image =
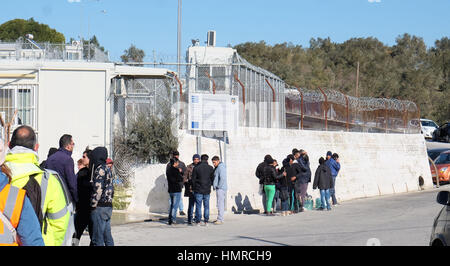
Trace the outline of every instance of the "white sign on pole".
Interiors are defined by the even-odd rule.
[[[237,130],[238,124],[239,103],[238,96],[225,95],[221,94],[217,95],[209,94],[194,94],[189,95],[189,130],[225,131],[233,131]]]

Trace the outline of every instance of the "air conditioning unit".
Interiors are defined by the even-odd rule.
[[[207,46],[212,46],[213,48],[216,44],[216,31],[208,31],[207,36]]]

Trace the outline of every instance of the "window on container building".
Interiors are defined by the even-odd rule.
[[[0,85],[0,114],[5,123],[10,122],[16,110],[17,110],[17,114],[13,123],[13,127],[19,125],[28,125],[32,127],[36,127],[34,118],[35,110],[34,101],[34,97],[35,85],[22,85],[4,86]]]

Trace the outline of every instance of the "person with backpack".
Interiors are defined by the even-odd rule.
[[[41,225],[42,237],[46,246],[60,246],[67,243],[67,240],[71,241],[72,235],[74,230],[70,225],[73,221],[73,217],[68,207],[70,203],[63,186],[58,177],[51,173],[43,170],[39,167],[37,151],[39,146],[37,142],[36,135],[32,128],[24,125],[14,130],[9,146],[10,149],[6,157],[5,165],[11,170],[11,185],[16,187],[25,189]]]
[[[111,170],[107,167],[106,162],[108,155],[107,149],[104,147],[96,147],[89,155],[89,169],[91,169],[92,175],[92,185],[90,207],[91,205],[92,235],[92,240],[91,242],[93,246],[114,246],[114,241],[111,232],[111,219],[113,206],[112,205],[114,194],[114,190]]]
[[[5,157],[5,150],[4,143],[0,138],[0,163],[1,167],[0,176],[0,228],[4,228],[0,233],[0,246],[44,246],[44,242],[42,238],[39,222],[30,201],[26,195],[26,191],[22,189],[19,189],[10,185],[11,178],[10,171],[4,163]]]
[[[331,210],[330,202],[329,201],[330,197],[330,193],[329,191],[333,186],[333,181],[330,168],[326,165],[325,160],[322,156],[319,160],[319,165],[315,172],[315,176],[313,184],[313,189],[315,189],[319,188],[320,192],[322,206],[321,206],[320,210],[325,210],[323,209],[327,208],[327,210]]]
[[[91,214],[90,202],[91,198],[91,172],[89,169],[89,157],[91,150],[87,148],[83,153],[81,161],[81,167],[77,174],[77,185],[78,201],[76,204],[76,211],[74,223],[75,225],[75,232],[72,242],[72,246],[78,246],[82,235],[87,226],[90,238],[92,241],[92,224],[90,216]]]

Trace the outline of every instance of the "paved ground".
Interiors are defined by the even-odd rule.
[[[152,216],[153,221],[115,225],[111,228],[116,246],[168,246],[173,245],[190,246],[279,245],[315,245],[326,246],[333,245],[342,246],[353,245],[362,246],[366,245],[368,240],[375,238],[383,245],[400,245],[405,246],[428,245],[433,221],[442,206],[438,205],[435,200],[438,190],[450,190],[449,185],[440,188],[424,191],[348,201],[330,211],[309,211],[285,217],[279,216],[268,217],[261,215],[251,215],[226,213],[226,223],[222,225],[196,226],[189,226],[185,224],[178,224],[174,226],[167,226],[164,221],[159,221],[156,216]],[[88,236],[84,235],[81,241],[80,245],[88,245]],[[210,215],[214,221],[215,215]],[[183,222],[184,217],[178,221]]]

